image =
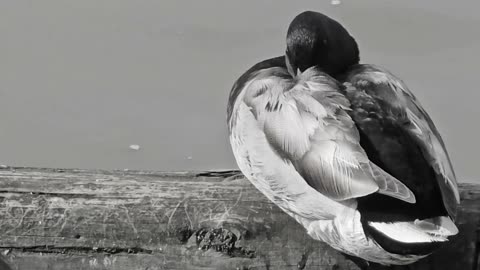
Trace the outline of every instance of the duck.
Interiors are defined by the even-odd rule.
[[[266,197],[305,228],[307,234],[315,240],[322,241],[346,255],[363,261],[387,265],[403,265],[412,263],[427,256],[448,242],[459,231],[454,222],[460,198],[455,173],[444,142],[432,120],[419,101],[403,81],[384,68],[369,64],[361,64],[358,43],[339,22],[319,12],[305,11],[296,16],[288,26],[285,54],[256,63],[236,80],[228,97],[227,116],[229,140],[237,165],[246,178]]]

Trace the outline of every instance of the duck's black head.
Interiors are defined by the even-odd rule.
[[[297,67],[302,72],[312,66],[317,66],[325,72],[334,77],[344,71],[351,66],[359,62],[359,51],[356,41],[340,23],[320,13],[310,11],[306,11],[296,16],[289,27],[287,35],[287,45],[286,56],[293,73],[296,73]]]

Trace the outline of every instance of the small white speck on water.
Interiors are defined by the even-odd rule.
[[[138,151],[139,149],[140,151],[140,146],[136,144],[133,144],[128,147],[132,150]]]
[[[186,159],[188,160],[192,160],[194,158],[191,156],[187,156]]]
[[[341,3],[341,1],[339,0],[331,0],[331,4],[334,5],[340,5]]]

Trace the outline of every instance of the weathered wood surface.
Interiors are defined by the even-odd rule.
[[[38,270],[51,269],[65,270],[94,269],[145,270],[178,269],[359,269],[350,261],[345,259],[341,254],[322,243],[310,239],[299,225],[266,199],[246,180],[233,171],[198,173],[167,173],[149,172],[68,170],[21,168],[2,168],[0,172],[0,269]],[[447,247],[427,259],[409,267],[395,267],[391,269],[478,269],[478,244],[477,233],[480,215],[479,211],[480,187],[475,185],[462,184],[462,204],[457,218],[461,234]],[[372,264],[372,269],[387,269]]]

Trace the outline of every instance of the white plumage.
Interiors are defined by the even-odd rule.
[[[287,70],[279,68],[271,68],[257,71],[242,90],[234,103],[229,125],[231,129],[230,140],[235,157],[240,168],[247,178],[272,201],[306,227],[311,236],[347,253],[380,263],[408,264],[424,256],[408,256],[393,254],[384,251],[379,245],[367,238],[359,221],[360,215],[356,208],[355,198],[378,192],[410,202],[415,202],[413,193],[403,184],[371,162],[358,143],[358,135],[352,120],[345,112],[349,104],[332,84],[317,82],[323,80],[330,80],[326,74],[310,69],[292,79],[277,77],[279,75],[288,75]],[[372,226],[400,241],[410,242],[414,238],[424,241],[444,241],[452,232],[445,233],[439,229],[434,236],[418,230],[413,223],[384,224],[375,222]],[[309,184],[302,174],[319,181]],[[332,106],[331,100],[340,99],[339,106]]]
[[[409,264],[429,254],[440,243],[448,241],[448,237],[457,234],[458,230],[452,220],[459,197],[455,176],[444,145],[433,123],[414,96],[402,82],[387,71],[371,65],[358,65],[358,49],[354,40],[340,24],[320,13],[304,12],[296,17],[290,26],[287,37],[287,49],[285,58],[277,57],[257,64],[238,79],[230,95],[228,110],[228,123],[231,145],[239,168],[258,190],[303,226],[311,237],[325,242],[344,253],[382,264]]]

